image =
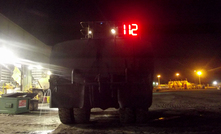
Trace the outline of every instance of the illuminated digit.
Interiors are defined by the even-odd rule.
[[[124,24],[123,27],[123,31],[124,35],[126,35],[129,34],[127,35],[137,36],[138,26],[137,24],[127,24],[129,25]]]
[[[129,31],[129,35],[131,35],[133,31],[132,32],[131,25],[128,25]]]
[[[123,25],[124,29],[124,35],[126,35],[126,25],[125,24]]]
[[[133,24],[131,25],[136,27],[134,28],[132,28],[131,32],[132,36],[137,36],[137,33],[133,33],[136,32],[138,29],[138,25],[137,24]]]

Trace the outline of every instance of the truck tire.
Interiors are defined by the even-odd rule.
[[[60,121],[64,124],[70,124],[74,123],[73,110],[73,108],[59,108],[59,115]]]
[[[149,114],[148,113],[148,109],[142,109],[138,108],[137,110],[136,108],[136,122],[139,123],[146,123],[148,120]]]
[[[85,123],[89,123],[90,117],[90,109],[86,108],[74,108],[74,115],[75,123],[79,123],[80,124]]]
[[[120,122],[123,123],[134,123],[136,119],[135,118],[135,113],[134,109],[130,108],[120,108],[119,111]]]

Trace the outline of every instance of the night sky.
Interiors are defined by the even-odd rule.
[[[197,82],[198,76],[194,75],[194,70],[203,70],[202,81],[204,83],[210,83],[214,80],[217,80],[221,82],[221,1],[205,0],[123,0],[113,1],[99,0],[31,0],[0,0],[0,12],[17,24],[46,44],[49,45],[53,45],[57,43],[82,37],[79,31],[80,27],[79,22],[84,21],[136,21],[141,25],[142,31],[142,37],[150,42],[154,48],[155,62],[155,70],[154,79],[157,80],[156,75],[161,74],[161,79],[162,83],[167,83],[169,79],[173,80],[176,79],[175,73],[179,72],[180,74],[179,79],[187,79],[192,82]]]

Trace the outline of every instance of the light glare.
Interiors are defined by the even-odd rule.
[[[39,66],[38,64],[37,69],[43,69],[43,68],[40,64]]]
[[[29,66],[28,69],[31,70],[35,67],[32,66]]]
[[[114,34],[116,33],[115,29],[111,29],[111,33]]]
[[[197,72],[198,75],[202,75],[202,72],[200,71]]]
[[[53,73],[51,71],[47,71],[47,73],[49,76]]]
[[[9,64],[13,64],[17,62],[17,58],[16,57],[13,53],[13,52],[3,47],[4,48],[0,48],[0,63],[2,64],[6,64],[4,63],[8,64],[7,63]]]
[[[213,81],[213,85],[217,85],[217,81]]]

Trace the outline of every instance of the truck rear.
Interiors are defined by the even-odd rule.
[[[97,108],[106,109],[111,107],[119,109],[120,121],[124,123],[143,122],[147,115],[148,109],[152,103],[152,90],[153,68],[153,62],[152,49],[149,43],[138,36],[138,24],[130,24],[126,25],[122,23],[106,22],[88,22],[86,23],[81,23],[83,28],[82,32],[86,37],[82,39],[69,41],[57,44],[53,47],[50,61],[51,63],[51,69],[53,73],[49,79],[51,93],[50,108],[59,108],[59,115],[61,122],[65,124],[78,123],[87,123],[90,118],[90,112],[91,108]]]

